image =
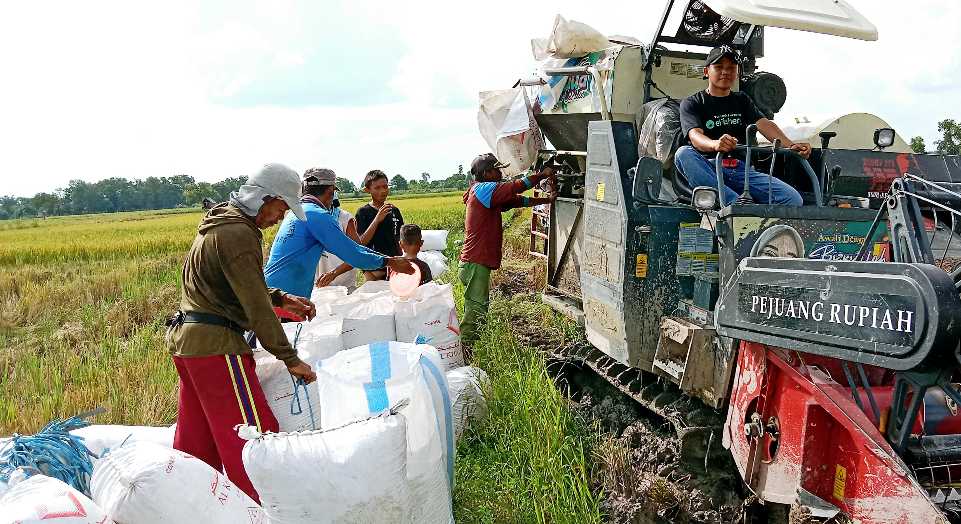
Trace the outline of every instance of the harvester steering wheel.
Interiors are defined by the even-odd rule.
[[[781,141],[775,140],[771,147],[765,147],[745,145],[738,145],[731,152],[744,152],[745,156],[744,166],[745,171],[750,168],[753,155],[764,153],[773,153],[771,166],[768,179],[772,178],[776,162],[774,160],[778,155],[791,156],[799,160],[812,185],[817,207],[823,207],[823,197],[821,189],[820,180],[808,161],[797,152],[791,149],[779,147]],[[719,151],[715,158],[715,167],[718,184],[718,201],[721,208],[735,203],[746,204],[754,203],[748,191],[748,178],[745,172],[744,183],[744,191],[735,202],[724,202],[724,189],[722,161],[726,154]]]

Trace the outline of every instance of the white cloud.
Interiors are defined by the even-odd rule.
[[[356,181],[371,167],[415,177],[423,170],[444,177],[487,147],[476,131],[476,92],[505,87],[533,71],[528,40],[546,35],[556,12],[587,23],[606,33],[632,35],[648,41],[662,7],[660,2],[646,1],[612,6],[566,1],[548,5],[513,1],[476,3],[371,1],[367,2],[249,1],[198,4],[184,0],[152,4],[128,2],[21,2],[0,7],[0,58],[5,72],[0,83],[0,154],[4,160],[0,194],[28,195],[62,186],[74,178],[95,180],[111,176],[139,177],[187,174],[210,181],[249,172],[265,162],[282,161],[299,170],[325,164]],[[932,143],[937,119],[961,116],[957,80],[961,67],[961,45],[953,37],[961,6],[950,0],[917,0],[907,9],[902,2],[855,0],[854,4],[879,26],[880,42],[870,43],[770,29],[762,68],[784,76],[790,97],[784,113],[817,116],[865,110],[883,116],[906,137],[922,134]],[[267,93],[278,103],[233,105],[221,102],[281,73],[307,76],[341,88],[328,98],[305,105],[283,103],[283,86]],[[362,106],[345,103],[349,94],[388,92],[392,95]],[[320,51],[331,66],[332,73],[309,59]]]

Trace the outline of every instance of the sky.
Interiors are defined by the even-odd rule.
[[[606,34],[630,35],[649,42],[664,4],[659,0],[601,3],[562,0],[548,3],[491,0],[486,2],[281,0],[179,1],[96,0],[0,2],[0,194],[24,196],[65,186],[72,178],[94,181],[113,176],[132,178],[185,174],[207,182],[251,173],[267,162],[282,162],[301,172],[309,167],[327,167],[356,182],[371,168],[417,178],[422,171],[443,179],[489,148],[477,132],[477,92],[505,88],[534,71],[529,39],[549,35],[555,14],[587,23]],[[961,39],[955,38],[961,3],[954,0],[848,0],[879,28],[879,41],[869,42],[769,28],[760,68],[783,76],[788,88],[788,103],[778,116],[808,116],[813,123],[827,116],[863,111],[881,115],[906,139],[921,134],[932,148],[938,120],[961,117]]]

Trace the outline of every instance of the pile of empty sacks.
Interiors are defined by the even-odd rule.
[[[242,460],[261,501],[260,506],[231,483],[224,474],[200,460],[172,448],[174,428],[91,425],[80,419],[52,423],[37,435],[0,439],[0,524],[148,524],[202,522],[206,524],[409,523],[451,523],[455,444],[469,424],[482,423],[488,410],[483,396],[487,375],[479,368],[465,367],[451,286],[428,282],[409,298],[393,297],[385,283],[368,283],[348,295],[345,288],[330,287],[314,290],[319,315],[310,322],[284,324],[285,331],[301,358],[315,369],[318,381],[304,387],[290,376],[284,364],[263,350],[255,350],[258,378],[280,426],[280,433],[261,433],[253,426],[237,426],[238,435],[246,441]]]

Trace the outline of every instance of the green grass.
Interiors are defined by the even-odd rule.
[[[487,371],[491,380],[486,394],[490,415],[486,425],[470,428],[458,446],[454,499],[456,520],[460,523],[527,523],[531,522],[584,523],[601,523],[600,496],[590,490],[589,465],[590,452],[597,434],[572,412],[566,399],[558,392],[546,370],[543,354],[519,342],[518,332],[522,330],[558,345],[582,335],[575,325],[543,305],[535,294],[515,293],[508,297],[494,292],[487,324],[474,348],[473,364]],[[504,281],[508,273],[523,273],[534,282],[543,277],[543,271],[532,271],[534,263],[527,254],[529,212],[514,212],[505,237],[505,260],[502,269],[492,275],[492,287]],[[458,307],[462,309],[463,286],[454,276],[453,283]]]
[[[552,318],[541,304],[519,304],[516,299],[495,301],[488,328],[477,345],[474,364],[489,372],[492,384],[487,394],[490,418],[486,425],[468,433],[459,445],[456,472],[455,502],[457,522],[556,522],[589,523],[600,522],[599,497],[590,491],[588,456],[594,438],[584,423],[575,417],[564,398],[558,393],[544,367],[543,355],[519,344],[509,328],[518,308],[524,308],[523,319]]]

